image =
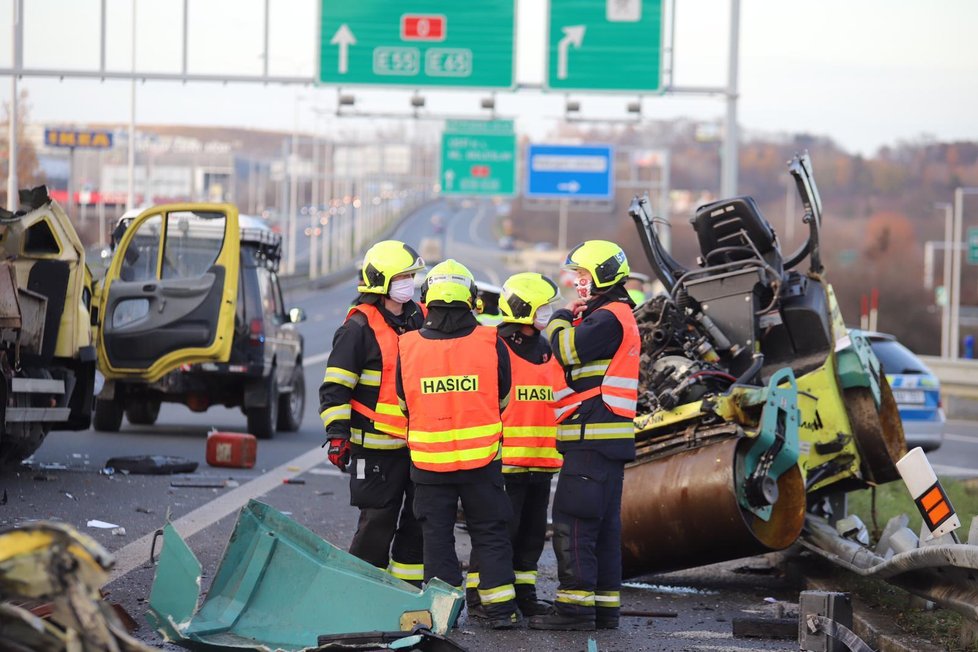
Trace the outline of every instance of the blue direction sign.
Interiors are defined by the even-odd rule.
[[[614,188],[613,169],[614,156],[612,147],[605,145],[575,146],[549,145],[530,145],[528,149],[526,196],[540,198],[608,199],[612,196]]]

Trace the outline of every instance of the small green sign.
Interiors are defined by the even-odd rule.
[[[513,129],[513,122],[508,120],[484,121],[453,121],[447,122],[442,138],[441,161],[441,186],[443,195],[494,195],[513,196],[516,189],[516,136]]]
[[[661,73],[663,18],[662,0],[550,0],[549,5],[549,35],[547,53],[547,86],[552,89],[646,92],[661,92]]]
[[[515,0],[479,0],[475,3],[443,0],[321,0],[320,44],[318,81],[323,84],[360,85],[510,88],[514,86]]]
[[[969,227],[967,235],[967,263],[973,265],[978,265],[978,228],[974,227]]]

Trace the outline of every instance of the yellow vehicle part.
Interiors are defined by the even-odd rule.
[[[60,261],[68,264],[68,281],[53,356],[63,358],[76,358],[80,348],[90,346],[93,342],[90,327],[89,303],[91,290],[91,277],[86,265],[84,248],[69,218],[61,206],[55,202],[50,201],[44,205],[24,215],[18,220],[0,225],[0,259],[9,260],[14,268],[18,287],[27,288],[31,272],[38,261]]]
[[[100,320],[97,330],[98,368],[107,380],[134,379],[153,382],[184,364],[203,362],[226,362],[230,354],[237,297],[240,261],[240,235],[237,207],[231,204],[181,203],[157,206],[147,209],[134,218],[120,240],[99,292]],[[160,229],[160,243],[155,277],[159,281],[164,262],[167,216],[173,213],[222,213],[226,217],[222,247],[213,265],[224,267],[225,275],[217,324],[212,343],[205,347],[182,348],[161,356],[147,368],[113,367],[106,351],[104,324],[111,316],[104,313],[109,305],[113,283],[118,282],[126,251],[142,223],[156,216],[161,216],[164,227]]]

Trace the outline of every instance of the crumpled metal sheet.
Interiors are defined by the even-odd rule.
[[[910,592],[958,612],[972,621],[978,621],[978,583],[974,579],[978,566],[978,545],[957,543],[927,545],[884,557],[857,543],[839,535],[833,527],[816,517],[810,515],[806,517],[805,529],[800,541],[805,547],[860,575],[883,579]]]
[[[164,527],[164,543],[151,594],[147,620],[169,641],[192,649],[317,650],[319,636],[360,632],[403,631],[407,637],[415,626],[422,625],[443,636],[462,611],[464,593],[437,579],[430,581],[423,591],[343,551],[267,505],[253,500],[243,507],[208,592],[199,608],[201,565],[171,524]]]

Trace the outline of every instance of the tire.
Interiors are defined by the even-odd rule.
[[[305,388],[304,373],[301,366],[297,365],[293,371],[292,380],[289,392],[280,395],[279,400],[277,425],[280,432],[295,432],[301,427],[305,405]]]
[[[156,421],[158,417],[160,409],[160,402],[150,399],[134,401],[125,408],[125,415],[130,424],[137,425],[153,425]]]
[[[93,420],[93,426],[96,431],[105,432],[118,432],[121,426],[124,410],[122,404],[114,400],[96,399]]]
[[[279,403],[275,377],[275,369],[273,368],[266,381],[266,404],[262,406],[251,407],[246,409],[246,414],[248,431],[258,439],[270,439],[274,437],[278,418],[278,407]]]

